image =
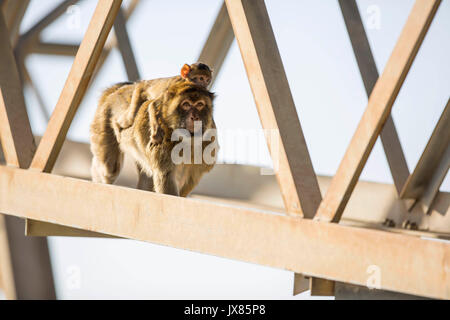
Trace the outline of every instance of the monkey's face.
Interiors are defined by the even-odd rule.
[[[204,131],[212,127],[212,107],[213,94],[206,90],[198,86],[190,85],[188,89],[177,95],[169,108],[170,115],[167,117],[170,119],[169,124],[172,129],[187,129],[191,135],[200,131]]]
[[[197,85],[207,88],[211,81],[211,76],[207,74],[203,74],[201,73],[199,74],[193,75],[189,75],[189,80]]]
[[[186,97],[182,99],[179,105],[178,110],[180,117],[180,127],[188,130],[192,134],[200,132],[208,128],[210,124],[211,118],[211,103],[206,96],[200,96],[196,97],[190,96],[192,97]]]
[[[212,77],[212,72],[210,68],[206,64],[200,63],[195,63],[191,65],[185,64],[181,70],[181,74],[182,78],[187,79],[191,82],[204,88],[208,87],[211,81]]]
[[[184,126],[191,134],[200,130],[201,130],[201,126],[197,125],[197,126],[194,125],[196,121],[202,121],[204,117],[202,115],[202,111],[205,107],[205,103],[203,99],[200,99],[196,101],[193,101],[189,99],[186,99],[181,102],[180,107],[180,111],[182,122]]]

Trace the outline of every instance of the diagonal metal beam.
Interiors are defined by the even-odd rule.
[[[357,5],[355,0],[338,0],[355,56],[368,98],[370,96],[379,76],[377,68]],[[409,171],[396,128],[392,117],[390,114],[385,123],[380,135],[381,140],[390,169],[397,192],[400,193],[409,175]]]
[[[12,52],[12,48],[8,39],[9,33],[4,19],[2,14],[0,14],[0,104],[0,141],[3,149],[6,162],[10,165],[23,168],[27,168],[30,164],[33,155],[35,150],[35,144],[28,117],[25,106],[25,102],[14,57]]]
[[[316,211],[321,200],[321,194],[305,140],[278,49],[264,1],[232,0],[225,0],[232,25],[241,53],[255,100],[262,125],[264,129],[277,131],[276,144],[270,137],[267,141],[274,165],[275,171],[287,212],[305,218],[312,218]],[[298,293],[304,289],[305,280],[303,275],[294,275],[294,294]],[[311,283],[321,285],[325,281],[321,279],[313,279]]]
[[[426,213],[430,210],[433,201],[439,191],[439,188],[443,181],[448,171],[450,164],[450,98],[428,142],[426,147],[413,172],[409,177],[401,193],[401,198],[417,199],[423,207]]]
[[[26,238],[23,234],[24,224],[23,220],[8,216],[0,219],[0,245],[1,249],[0,264],[2,276],[2,282],[5,286],[8,299],[55,299],[55,292],[47,242],[46,238]],[[10,36],[3,15],[0,15],[0,138],[7,165],[23,168],[28,168],[35,150],[35,144],[28,118],[18,72],[10,43]]]
[[[105,45],[96,65],[92,78],[95,79],[100,70],[104,64],[112,49],[118,46],[118,40],[115,34],[111,34],[108,40]],[[124,12],[126,22],[127,21],[135,11],[138,6],[140,2],[140,0],[132,0],[129,5]]]
[[[10,39],[13,47],[15,47],[17,41],[19,37],[20,26],[24,16],[29,4],[30,0],[17,0],[5,2],[5,21],[9,30],[10,35]]]
[[[274,168],[279,167],[275,171],[287,212],[294,215],[308,218],[313,217],[321,200],[321,194],[292,96],[264,1],[260,0],[225,0],[234,32],[239,46],[262,125],[264,129],[276,132],[276,139],[266,138],[272,159],[274,163]]]
[[[374,87],[366,109],[336,173],[325,196],[320,205],[315,220],[338,222],[341,216],[371,151],[389,115],[394,102],[407,74],[440,4],[440,0],[417,0],[414,5],[397,43],[387,63],[384,71]]]
[[[206,41],[198,58],[198,61],[205,63],[213,69],[213,75],[211,85],[212,85],[220,71],[223,63],[228,53],[234,38],[233,30],[225,3],[223,3],[220,9]]]
[[[45,28],[52,23],[63,14],[65,13],[68,7],[78,2],[80,0],[65,0],[54,8],[51,12],[47,14],[40,20],[29,29],[20,37],[20,41],[28,41],[37,40],[40,33]]]
[[[113,45],[117,45],[121,54],[129,80],[134,81],[140,79],[139,71],[135,59],[126,27],[126,22],[135,10],[140,1],[136,0],[133,0],[124,12],[121,8],[117,12],[117,17],[113,18],[114,24],[115,37],[112,37],[109,41],[109,47],[101,49],[102,50],[100,55],[97,59],[97,63],[93,68],[93,78],[97,72],[101,66],[110,52]],[[40,229],[45,230],[52,227],[50,224],[43,222],[27,220],[26,221],[26,228],[25,232],[28,236],[30,230],[36,230]],[[67,49],[60,46],[56,46],[47,46],[48,49]],[[73,48],[68,47],[68,53],[73,52]],[[69,125],[70,127],[71,118],[66,125],[68,130]],[[76,230],[71,230],[72,233],[79,234]],[[66,137],[64,132],[64,137],[62,140]],[[94,18],[93,16],[91,23]]]
[[[31,164],[31,168],[46,172],[51,172],[65,138],[70,125],[84,95],[101,52],[121,4],[122,0],[104,0],[99,1],[85,35],[76,56],[70,72],[42,139]]]
[[[355,0],[339,0],[340,7],[350,39],[355,56],[364,85],[366,92],[369,97],[377,80],[379,75],[359,11]],[[393,119],[389,116],[385,124],[381,133],[381,139],[397,191],[399,194],[409,174],[407,165]],[[334,282],[320,279],[311,278],[310,283],[311,291],[311,295],[334,295],[335,286]]]
[[[141,78],[139,72],[135,58],[130,41],[128,33],[126,27],[126,18],[124,13],[122,9],[120,9],[117,14],[114,24],[114,29],[117,40],[117,44],[123,61],[128,78],[128,80],[132,81],[136,81]]]

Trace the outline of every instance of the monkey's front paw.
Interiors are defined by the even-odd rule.
[[[153,146],[162,144],[164,137],[164,131],[159,128],[156,132],[155,134],[152,134],[150,142],[150,146]]]
[[[158,137],[153,137],[153,135],[150,141],[150,147],[156,146],[162,144],[163,139]]]

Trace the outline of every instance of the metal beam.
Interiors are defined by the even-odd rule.
[[[317,212],[315,220],[338,222],[341,216],[373,147],[390,113],[391,109],[400,89],[440,4],[440,0],[416,0],[404,28],[380,78],[373,89],[366,109],[329,188]]]
[[[208,201],[178,197],[110,185],[100,184],[28,170],[0,166],[0,211],[9,214],[127,238],[139,240],[288,270],[307,275],[361,285],[366,285],[368,275],[367,270],[371,265],[379,268],[382,277],[380,289],[443,299],[450,299],[450,244],[380,231],[341,226],[333,223],[325,223],[230,205],[218,204]],[[25,194],[28,201],[22,201]]]
[[[266,138],[276,174],[288,214],[309,218],[313,217],[321,200],[321,194],[303,133],[273,32],[269,17],[263,0],[226,0],[227,7],[237,41],[239,46],[262,126],[266,130],[272,131],[275,135],[268,134]]]
[[[349,36],[364,86],[369,98],[375,85],[379,77],[378,71],[376,65],[364,27],[357,5],[355,0],[339,0],[339,3]],[[392,116],[389,115],[380,134],[381,141],[383,146],[397,192],[400,193],[409,175],[409,171],[399,138],[395,126]]]
[[[55,299],[55,292],[47,243],[46,238],[27,238],[23,235],[24,223],[21,219],[8,216],[2,219],[0,245],[2,250],[1,257],[2,281],[6,286],[8,298],[27,299]],[[28,118],[18,72],[10,43],[10,36],[3,15],[0,14],[0,139],[7,164],[15,167],[28,168],[35,150],[35,144]],[[6,192],[4,196],[8,197],[10,193]]]
[[[76,56],[70,72],[42,139],[31,164],[31,168],[47,172],[51,172],[69,128],[75,114],[85,93],[96,64],[121,4],[122,0],[106,0],[99,1],[85,35]]]
[[[221,69],[223,63],[228,53],[234,38],[234,33],[225,3],[223,3],[220,9],[206,41],[199,56],[198,61],[205,63],[214,70],[211,83],[211,86],[217,77]]]
[[[443,181],[448,171],[450,164],[450,99],[449,99],[443,112],[413,172],[409,177],[401,193],[401,197],[405,199],[414,199],[418,200],[426,213],[428,213]]]

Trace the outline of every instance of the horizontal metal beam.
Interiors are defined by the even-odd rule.
[[[450,299],[450,244],[408,236],[338,225],[279,215],[274,213],[193,199],[177,197],[110,185],[97,184],[86,181],[33,171],[0,166],[0,211],[9,214],[127,238],[139,240],[294,271],[302,274],[361,285],[366,285],[369,275],[367,271],[372,265],[379,269],[381,278],[380,289],[444,299]]]
[[[33,220],[27,219],[25,234],[28,236],[39,236],[37,237],[50,236],[81,237],[88,237],[117,238],[117,237],[85,230],[67,227],[62,225],[54,224]],[[343,217],[339,223],[340,225],[371,229],[414,236],[450,240],[450,233],[418,230],[403,229],[399,223],[399,227],[385,226],[380,223],[371,222]],[[205,200],[219,204],[231,205],[246,208],[272,212],[282,214],[286,214],[285,209],[281,207],[276,207],[265,205],[256,204],[250,201],[225,199],[218,195],[214,197],[195,194],[190,197],[197,199]],[[440,207],[448,206],[450,199],[450,193],[440,193],[438,198],[440,203]],[[361,197],[362,194],[367,193],[371,183],[367,186],[360,186],[363,188],[356,188],[357,197]],[[354,207],[359,207],[361,212],[360,215],[366,213],[359,204],[350,207],[354,210],[358,210]],[[331,179],[328,177],[319,177],[319,182]],[[246,167],[240,168],[236,167],[235,173],[241,171]],[[382,203],[384,200],[383,195],[380,199]],[[364,202],[364,199],[359,199],[359,202]],[[434,220],[434,224],[438,223]]]
[[[398,198],[395,187],[391,184],[386,184],[364,181],[359,181],[345,210],[341,222],[346,225],[358,226],[414,235],[450,239],[450,192],[441,192],[436,196],[429,214],[424,217],[422,209],[416,206],[409,212]],[[231,164],[218,164],[209,174],[205,175],[195,189],[193,194],[216,198],[233,200],[237,205],[257,207],[264,210],[278,211],[285,214],[284,206],[279,187],[274,175],[261,175],[259,167]],[[90,167],[92,155],[88,144],[65,140],[62,150],[53,172],[54,174],[90,180]],[[132,160],[125,157],[124,167],[116,182],[117,185],[135,188],[138,177],[136,168]],[[60,226],[53,227],[47,226],[42,222],[36,222],[28,235],[59,235],[80,235],[80,230],[61,230]],[[331,177],[317,176],[321,192],[325,193],[331,181]],[[401,227],[408,221],[416,225],[418,230],[406,230]],[[2,162],[2,156],[0,150],[0,165]],[[42,230],[39,230],[38,224],[42,225]],[[35,141],[40,141],[38,136]],[[389,224],[383,225],[388,220]]]
[[[79,48],[79,44],[67,44],[57,43],[43,42],[39,42],[30,48],[31,53],[43,54],[56,55],[71,56],[75,56]]]
[[[363,181],[359,181],[346,208],[340,223],[344,225],[348,225],[432,238],[450,239],[450,193],[446,192],[438,193],[433,203],[430,213],[424,217],[422,209],[416,206],[409,212],[398,198],[394,185]],[[267,175],[260,175],[261,168],[250,166],[231,164],[218,164],[211,172],[202,179],[194,191],[194,196],[204,198],[208,195],[209,200],[229,203],[240,206],[258,208],[262,210],[275,211],[285,215],[284,205],[275,176]],[[53,172],[58,175],[67,176],[86,180],[90,180],[91,153],[88,144],[66,140]],[[32,227],[27,230],[27,235],[38,236],[100,236],[83,230],[70,230],[70,228],[56,225],[52,226],[45,222],[34,221]],[[117,185],[135,188],[138,177],[136,168],[132,160],[125,157],[125,162],[121,173],[116,182]],[[322,193],[326,192],[332,177],[322,176],[317,176]],[[401,228],[408,221],[416,225],[418,230],[412,230]],[[0,164],[4,163],[0,149]],[[41,138],[36,137],[36,142]],[[389,224],[384,223],[389,220]]]

